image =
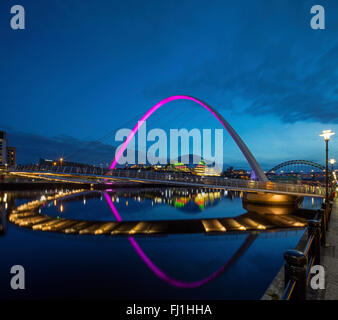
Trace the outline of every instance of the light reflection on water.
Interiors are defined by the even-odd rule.
[[[237,262],[214,280],[200,287],[190,290],[175,287],[157,277],[145,264],[136,253],[127,238],[114,238],[87,236],[63,235],[30,231],[12,225],[5,221],[6,209],[2,203],[1,223],[4,236],[0,238],[0,251],[3,262],[0,266],[0,274],[8,274],[9,266],[19,262],[26,267],[30,278],[30,288],[24,293],[33,298],[49,298],[59,296],[66,298],[76,297],[129,298],[175,298],[194,299],[198,298],[235,299],[259,299],[283,263],[283,251],[295,247],[303,233],[303,230],[270,232],[261,233],[241,255]],[[246,234],[232,234],[212,236],[201,234],[185,235],[154,236],[153,238],[137,237],[138,244],[155,264],[173,278],[188,282],[204,278],[214,272],[230,260],[246,238]],[[238,193],[191,192],[191,190],[178,190],[169,189],[150,192],[115,191],[109,194],[122,217],[127,220],[192,219],[239,216],[245,212]],[[69,218],[101,220],[115,219],[101,194],[93,192],[73,201],[53,201],[42,208],[42,212]],[[29,199],[40,199],[43,194],[39,193],[23,195],[7,195],[7,205],[9,209]],[[9,289],[4,277],[0,277],[0,297],[16,298],[14,291]],[[320,201],[304,200],[303,205],[315,208],[320,207]]]
[[[152,220],[189,219],[218,218],[226,218],[239,216],[247,211],[263,213],[282,214],[289,214],[293,212],[295,208],[283,206],[279,207],[252,205],[243,205],[241,200],[242,196],[242,192],[234,192],[222,190],[217,191],[176,189],[162,189],[147,191],[127,191],[129,190],[110,192],[109,194],[114,205],[124,221],[132,221],[141,220],[145,221]],[[78,198],[65,201],[62,200],[49,203],[41,211],[51,216],[59,216],[70,219],[81,219],[103,221],[115,220],[101,192],[93,192],[88,194],[79,196]],[[302,208],[307,209],[316,210],[320,208],[322,200],[318,198],[304,198]]]
[[[111,199],[123,220],[131,221],[138,220],[159,220],[182,219],[197,219],[215,217],[226,217],[229,215],[237,216],[244,212],[238,193],[232,193],[224,191],[216,191],[208,192],[199,190],[169,189],[136,192],[134,191],[125,191],[109,192]],[[68,201],[58,201],[55,206],[52,202],[45,207],[42,211],[53,216],[59,215],[66,218],[94,220],[115,220],[101,192],[94,192],[89,194],[79,196],[76,201],[72,200]]]

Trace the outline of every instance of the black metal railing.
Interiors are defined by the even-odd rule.
[[[305,300],[308,285],[310,280],[311,270],[314,265],[319,265],[321,260],[321,246],[326,246],[326,230],[327,232],[332,209],[332,200],[328,204],[323,204],[321,209],[317,212],[315,220],[309,220],[307,232],[308,232],[308,237],[307,242],[303,251],[293,250],[287,250],[284,254],[285,263],[284,270],[284,292],[281,300]]]

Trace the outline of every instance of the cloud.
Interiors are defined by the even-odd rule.
[[[105,165],[111,162],[115,153],[115,148],[106,144],[96,141],[86,141],[74,138],[70,136],[60,135],[53,138],[49,138],[34,134],[10,130],[7,131],[8,135],[9,145],[16,147],[17,155],[17,163],[25,164],[38,162],[40,158],[57,159],[62,156],[69,161],[99,165]]]
[[[164,84],[147,93],[164,96],[163,91],[176,92],[181,92],[183,87],[188,92],[196,92],[198,97],[200,92],[210,97],[207,101],[217,101],[221,106],[232,109],[237,113],[241,112],[248,113],[255,116],[274,115],[286,123],[293,123],[299,121],[312,121],[324,123],[338,123],[338,67],[337,63],[338,51],[338,45],[336,45],[320,59],[308,67],[306,71],[297,68],[285,67],[285,59],[281,59],[279,65],[276,61],[273,67],[268,59],[262,62],[252,70],[230,73],[224,73],[209,67],[209,62],[199,69],[203,71],[198,74],[191,72],[187,73],[173,83]],[[213,64],[224,70],[228,69],[226,65],[222,64],[216,59]],[[242,106],[234,104],[237,98],[245,102]]]
[[[292,2],[292,6],[278,7],[277,11],[270,14],[269,19],[258,21],[256,15],[249,16],[247,20],[240,24],[234,25],[230,32],[236,36],[230,36],[224,32],[224,40],[220,38],[218,44],[209,44],[211,54],[201,57],[200,62],[194,65],[190,64],[184,72],[177,72],[176,77],[146,89],[144,93],[148,97],[155,96],[159,98],[165,96],[170,92],[184,92],[201,98],[226,110],[230,108],[234,113],[246,113],[256,116],[273,115],[285,123],[294,123],[298,121],[305,121],[327,123],[338,123],[338,43],[335,36],[337,29],[335,25],[330,25],[334,30],[319,34],[309,27],[309,9],[307,4],[299,7]],[[239,100],[240,104],[235,102]]]

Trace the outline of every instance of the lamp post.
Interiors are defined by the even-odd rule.
[[[325,203],[327,204],[329,200],[329,182],[328,165],[328,143],[330,139],[331,136],[335,134],[335,133],[330,130],[325,130],[318,136],[322,136],[324,139],[326,146],[326,171],[325,169],[326,177],[326,186]]]

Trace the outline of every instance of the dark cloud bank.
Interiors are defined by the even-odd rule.
[[[31,163],[37,163],[40,158],[57,159],[61,156],[67,160],[98,165],[103,164],[110,163],[114,157],[115,152],[115,148],[106,144],[96,141],[84,141],[68,136],[61,135],[53,138],[49,138],[34,134],[14,131],[7,131],[8,133],[9,145],[17,147],[17,163],[22,163],[26,164]]]

